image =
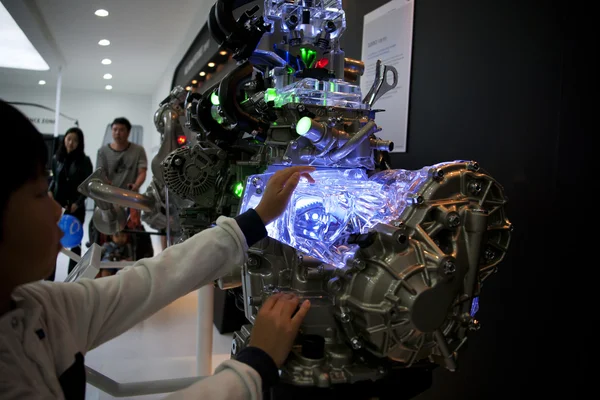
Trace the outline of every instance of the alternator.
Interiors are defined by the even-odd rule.
[[[211,142],[200,142],[191,148],[185,147],[176,150],[169,154],[162,164],[164,180],[170,191],[184,199],[191,200],[201,207],[210,207],[214,204],[215,194],[215,184],[219,173],[224,164],[227,154],[226,152]]]

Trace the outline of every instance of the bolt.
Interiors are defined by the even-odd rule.
[[[452,228],[458,227],[460,224],[460,216],[456,213],[453,212],[448,214],[447,219],[448,226]]]
[[[484,253],[484,258],[487,260],[485,261],[490,261],[494,259],[495,257],[495,252],[493,249],[489,248],[487,249],[486,249]]]
[[[257,267],[259,264],[259,260],[255,257],[251,257],[253,256],[249,257],[247,263],[249,267]]]
[[[290,144],[290,148],[294,150],[298,148],[298,142],[296,141],[291,141]]]
[[[235,338],[232,342],[232,348],[231,350],[233,355],[235,355],[237,352],[237,344]]]
[[[297,110],[299,113],[303,113],[306,109],[305,105],[304,104],[300,104],[297,106]]]
[[[260,193],[261,195],[263,191],[261,190],[263,189],[256,189],[256,194],[260,195]]]
[[[282,160],[283,164],[286,165],[291,165],[292,161],[290,157],[286,156],[284,156]]]
[[[353,267],[359,270],[363,270],[366,268],[366,264],[364,260],[358,259],[354,259],[353,262]]]
[[[175,165],[180,166],[182,164],[182,160],[180,158],[176,158],[174,161]]]
[[[355,337],[350,340],[353,349],[357,350],[361,348],[362,348],[362,344],[360,340],[356,337]]]
[[[418,196],[415,200],[417,205],[418,203],[419,205],[424,203],[424,199],[423,196]]]
[[[345,313],[343,313],[340,315],[340,319],[342,323],[349,323],[351,319],[350,315]]]
[[[478,171],[480,168],[479,164],[476,162],[471,162],[467,164],[467,169],[474,171]]]
[[[443,266],[443,270],[446,275],[450,275],[454,274],[456,270],[456,266],[455,265],[452,261],[448,260],[444,262]]]
[[[256,187],[258,187],[262,186],[262,179],[258,177],[254,177],[252,180],[252,184]]]
[[[403,244],[405,243],[407,239],[406,235],[402,234],[400,234],[397,238],[398,243]]]
[[[437,181],[441,181],[443,179],[444,175],[444,171],[440,169],[437,169],[433,174],[433,179]]]
[[[481,325],[479,321],[475,319],[472,319],[469,323],[469,330],[474,331],[478,331],[481,327]]]
[[[480,182],[478,181],[471,181],[468,185],[469,190],[473,195],[477,195],[481,192],[482,188],[482,186]]]

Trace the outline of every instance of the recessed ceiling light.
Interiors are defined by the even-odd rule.
[[[186,91],[191,91],[192,87],[191,89],[191,86],[187,86],[186,89]]]
[[[46,83],[46,81],[45,80],[41,80],[37,83],[39,83],[39,85],[45,85]]]
[[[48,65],[4,6],[0,1],[0,67],[41,71],[45,71],[50,69]]]
[[[106,85],[105,88],[107,90],[112,90],[113,88],[113,86],[111,85]]]
[[[103,9],[99,9],[95,11],[95,15],[101,17],[105,17],[109,15],[108,11]]]
[[[223,50],[218,53],[223,56],[227,55],[228,53],[227,51]]]
[[[203,71],[198,74],[203,77],[204,76],[206,75],[206,72]]]
[[[109,59],[104,59],[100,62],[104,65],[109,65],[113,62]]]
[[[106,39],[103,39],[98,42],[98,44],[101,46],[106,46],[110,45],[110,41]]]
[[[208,65],[208,67],[212,68],[215,67],[215,63],[213,62],[209,62]]]
[[[196,80],[192,80],[191,84],[192,83],[194,85],[198,83],[198,81]]]
[[[105,74],[104,74],[103,78],[107,80],[112,79],[113,76],[109,73]]]

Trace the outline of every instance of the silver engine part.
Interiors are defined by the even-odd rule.
[[[367,379],[380,379],[393,366],[411,367],[434,362],[455,371],[457,363],[457,352],[467,339],[468,332],[480,328],[472,312],[473,302],[477,301],[483,281],[495,270],[509,246],[512,227],[505,215],[503,188],[474,162],[457,162],[438,165],[430,169],[425,180],[415,191],[409,186],[400,194],[408,202],[398,218],[377,225],[365,232],[347,237],[347,252],[356,251],[343,268],[336,268],[315,258],[305,256],[294,248],[270,238],[250,249],[250,256],[241,273],[247,318],[253,323],[262,303],[277,291],[296,293],[301,300],[309,299],[312,305],[292,353],[282,369],[282,380],[298,385],[326,387],[339,383],[351,383]],[[232,349],[233,356],[248,344],[252,326],[246,326],[240,332],[236,332]],[[379,173],[397,177],[403,170],[392,170]],[[229,279],[228,287],[235,286]]]

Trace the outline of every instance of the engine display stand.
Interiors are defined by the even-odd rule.
[[[338,385],[333,388],[302,387],[281,383],[263,395],[263,400],[349,400],[406,400],[411,399],[430,388],[432,384],[432,369],[407,369],[397,371],[378,381],[365,381],[353,384]]]

